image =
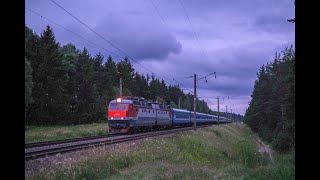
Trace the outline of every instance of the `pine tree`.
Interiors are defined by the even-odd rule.
[[[67,72],[68,78],[68,82],[66,83],[65,90],[66,98],[65,96],[65,101],[69,106],[68,110],[68,114],[63,118],[63,123],[66,124],[72,124],[77,121],[76,106],[76,87],[77,83],[75,78],[76,76],[76,65],[78,61],[78,55],[80,52],[73,44],[69,43],[69,44],[63,46],[60,50],[62,54],[64,61],[63,61]]]
[[[26,50],[26,56],[30,63],[33,70],[32,75],[33,80],[34,84],[32,94],[34,100],[30,107],[28,114],[28,118],[35,122],[39,124],[54,124],[64,116],[66,111],[67,106],[64,100],[64,91],[65,83],[68,81],[67,74],[64,68],[64,63],[60,52],[59,51],[59,45],[56,41],[53,33],[51,28],[47,26],[46,30],[43,31],[40,38],[35,34],[27,41]]]
[[[84,48],[84,50],[80,53],[78,58],[78,62],[76,66],[76,76],[75,78],[77,83],[76,99],[78,119],[78,123],[86,123],[95,121],[99,118],[97,116],[96,118],[97,110],[95,107],[97,103],[97,99],[99,95],[95,82],[94,75],[93,60],[88,52],[86,48]]]
[[[28,60],[25,57],[25,118],[26,116],[29,104],[32,103],[33,99],[32,98],[32,89],[33,85],[32,78],[32,69],[30,64]]]
[[[120,72],[118,73],[117,74],[117,79],[119,80],[121,76],[122,80],[122,84],[123,88],[132,89],[134,88],[134,83],[133,79],[134,75],[134,70],[131,63],[129,61],[127,57],[124,60],[120,61],[117,65],[117,72]]]
[[[116,91],[113,87],[119,86],[119,80],[117,77],[117,67],[115,62],[113,62],[112,58],[110,55],[104,65],[104,84],[107,85],[105,90],[104,88],[104,98],[106,103],[116,98],[116,93],[119,91]]]

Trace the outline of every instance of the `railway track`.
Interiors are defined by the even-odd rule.
[[[65,143],[81,141],[86,140],[98,139],[108,137],[113,135],[102,135],[100,136],[94,136],[78,138],[67,139],[59,140],[48,141],[40,142],[31,143],[25,144],[25,148],[28,149],[26,148],[31,148],[45,146],[53,145],[57,144],[61,144]]]
[[[184,128],[180,128],[167,130],[136,134],[131,135],[115,136],[110,135],[100,136],[81,138],[62,140],[56,141],[51,141],[38,143],[26,144],[25,149],[25,160],[35,159],[52,155],[62,153],[70,152],[99,146],[108,145],[136,140],[145,138],[171,134],[184,131],[193,130],[193,127],[188,127]],[[212,125],[201,125],[203,126],[198,126],[198,128],[207,127]]]

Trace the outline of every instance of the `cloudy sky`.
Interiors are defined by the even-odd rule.
[[[295,44],[295,25],[286,21],[295,16],[293,0],[188,0],[55,0],[55,2],[64,8],[104,38],[98,36],[50,0],[25,0],[25,23],[39,35],[48,24],[53,28],[57,41],[63,45],[70,42],[76,45],[80,49],[86,47],[93,56],[99,51],[106,57],[110,54],[117,63],[128,54],[135,69],[142,74],[151,74],[148,70],[152,71],[156,77],[164,79],[167,84],[176,85],[180,82],[184,87],[185,92],[193,91],[193,78],[185,78],[196,73],[199,78],[216,71],[216,79],[213,74],[207,78],[207,84],[204,78],[197,83],[197,95],[208,103],[209,107],[213,110],[217,110],[217,97],[230,97],[220,101],[220,111],[226,111],[226,107],[233,112],[244,115],[250,101],[257,72],[260,66],[273,60],[276,52],[280,52],[286,47]],[[77,36],[63,28],[69,29],[82,37]],[[116,49],[104,40],[108,41],[121,50]],[[47,20],[48,19],[58,24],[57,25]],[[34,14],[31,10],[39,14]]]

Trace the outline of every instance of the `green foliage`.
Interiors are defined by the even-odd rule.
[[[257,79],[255,82],[254,89],[251,95],[252,99],[246,112],[245,117],[245,123],[251,127],[253,131],[258,133],[263,139],[271,143],[276,150],[281,151],[287,151],[295,147],[295,52],[292,48],[286,48],[282,53],[282,57],[277,52],[273,62],[262,66],[259,70]]]
[[[25,46],[27,43],[27,41],[29,41],[33,35],[33,31],[29,28],[26,26],[25,27]]]
[[[87,136],[105,135],[108,131],[108,126],[105,122],[102,122],[98,123],[85,124],[77,125],[73,125],[63,126],[59,125],[49,126],[26,126],[25,129],[25,143],[39,142],[43,141],[58,140],[70,138],[86,137]]]
[[[29,105],[33,100],[31,94],[32,96],[32,89],[33,85],[32,78],[32,69],[28,60],[25,57],[25,110],[26,112],[27,108]]]
[[[174,108],[178,108],[178,106],[172,101],[170,101],[170,105],[169,103],[170,107]]]
[[[32,93],[33,102],[30,106],[28,114],[28,119],[38,124],[42,124],[44,120],[47,124],[54,124],[58,122],[61,116],[62,118],[66,111],[67,105],[65,102],[65,98],[64,87],[68,80],[67,74],[65,70],[64,61],[63,63],[62,55],[59,50],[59,44],[56,42],[51,28],[48,26],[46,30],[44,30],[39,39],[38,35],[33,35],[27,43],[26,52],[26,57],[30,62],[32,69],[32,77],[34,85]]]
[[[250,141],[248,137],[245,138],[241,139],[239,143],[237,144],[237,148],[238,152],[237,153],[238,161],[242,164],[250,168],[252,168],[258,165],[264,161],[259,153],[258,154],[254,142]]]
[[[217,159],[223,159],[223,154],[218,151],[215,147],[210,144],[204,142],[200,139],[198,137],[192,138],[193,137],[190,137],[186,138],[179,138],[176,142],[178,146],[179,150],[179,151],[185,159],[196,162],[200,164],[203,164],[214,163],[214,160],[217,161]]]

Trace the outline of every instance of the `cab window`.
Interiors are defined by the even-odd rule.
[[[110,103],[109,109],[112,110],[126,110],[128,106],[128,104],[113,103],[111,105]]]

